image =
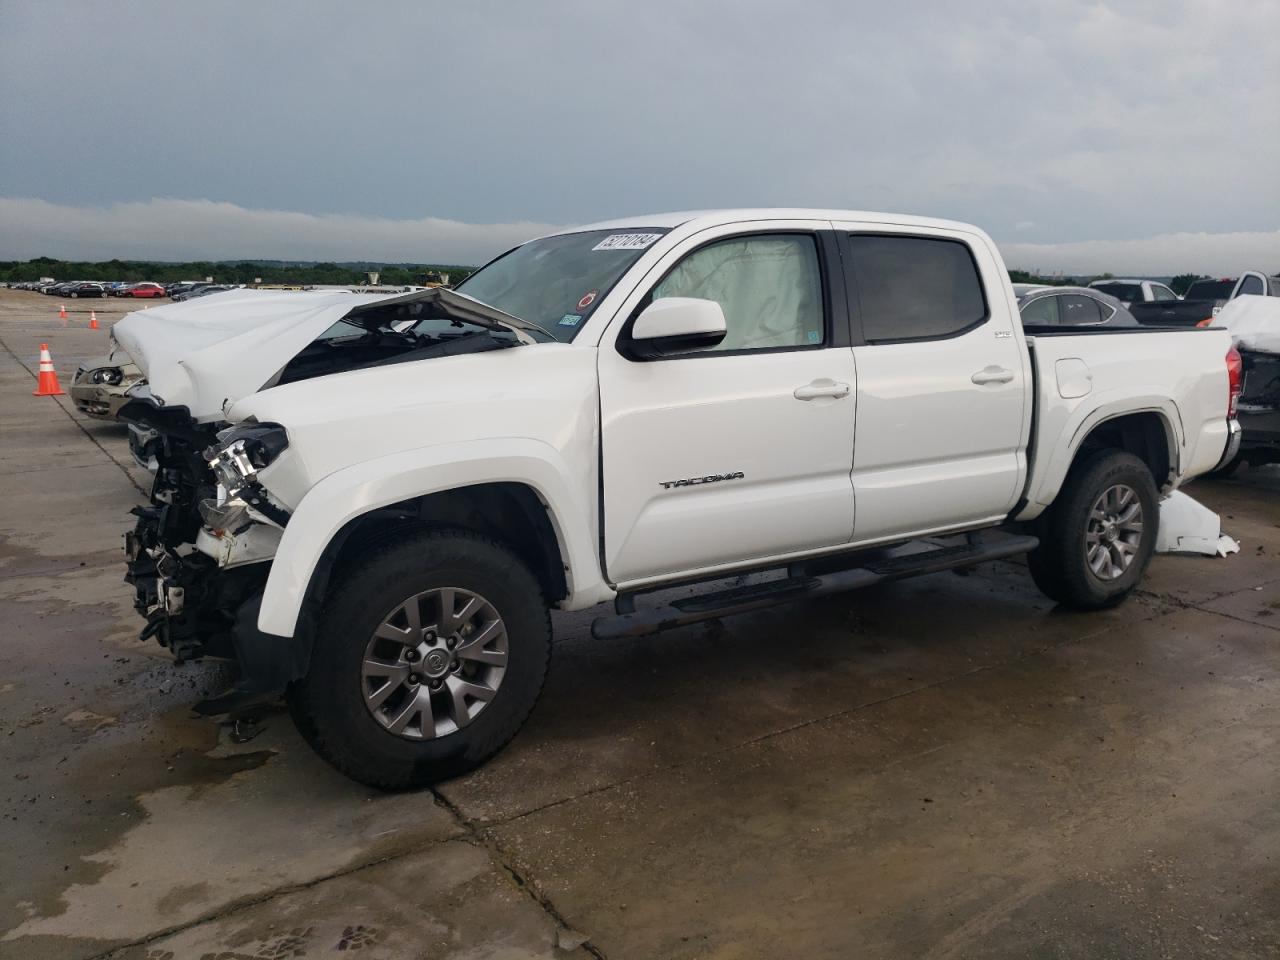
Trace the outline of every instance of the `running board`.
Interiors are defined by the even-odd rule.
[[[881,558],[857,567],[814,576],[793,576],[756,585],[736,587],[675,600],[665,605],[633,612],[598,618],[592,623],[592,635],[598,639],[617,639],[642,636],[732,614],[747,612],[801,599],[862,588],[879,583],[947,570],[1024,554],[1034,549],[1040,541],[1034,536],[999,533],[984,533],[971,536],[965,544]]]

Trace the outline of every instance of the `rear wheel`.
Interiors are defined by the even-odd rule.
[[[1114,450],[1099,451],[1073,467],[1054,504],[1039,520],[1040,546],[1027,557],[1033,581],[1049,598],[1076,609],[1099,609],[1115,605],[1127,597],[1141,579],[1153,553],[1158,524],[1158,494],[1148,466],[1133,455]]]
[[[325,759],[354,780],[383,789],[416,787],[454,776],[483,763],[514,737],[539,697],[548,665],[551,641],[549,613],[537,580],[506,547],[465,531],[434,531],[371,550],[347,568],[353,572],[332,594],[321,617],[308,674],[290,693],[290,709],[302,734]]]

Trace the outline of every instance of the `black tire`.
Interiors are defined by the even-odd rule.
[[[1139,583],[1152,555],[1158,530],[1158,493],[1149,467],[1135,456],[1117,450],[1103,450],[1088,456],[1073,466],[1055,502],[1037,522],[1040,546],[1027,556],[1029,569],[1036,586],[1049,598],[1074,609],[1095,610],[1113,606],[1123,601]],[[1136,493],[1141,509],[1142,530],[1129,565],[1119,576],[1108,580],[1090,567],[1086,539],[1092,509],[1102,494],[1116,485],[1124,485]]]
[[[541,692],[550,659],[551,629],[548,607],[536,578],[508,549],[487,538],[464,530],[425,531],[394,543],[375,546],[335,575],[344,578],[328,597],[319,620],[308,674],[289,691],[290,711],[302,735],[323,758],[352,779],[375,788],[393,790],[424,786],[462,773],[483,763],[509,742],[527,719]],[[480,594],[496,610],[507,630],[507,664],[495,694],[466,726],[433,739],[408,740],[381,725],[367,709],[362,691],[361,666],[369,640],[390,613],[414,595],[440,587],[454,587]]]

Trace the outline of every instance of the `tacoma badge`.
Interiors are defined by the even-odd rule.
[[[663,481],[659,484],[665,489],[704,484],[740,479],[744,479],[744,473],[740,472],[725,473],[671,481]]]

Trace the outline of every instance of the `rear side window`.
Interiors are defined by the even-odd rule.
[[[1098,302],[1089,297],[1081,295],[1064,295],[1060,299],[1061,322],[1065,325],[1078,325],[1097,324],[1101,322],[1103,318]]]
[[[1227,299],[1235,285],[1235,280],[1221,280],[1211,281],[1196,281],[1189,288],[1184,299],[1190,300],[1203,299]]]
[[[1152,291],[1154,296],[1157,301],[1163,301],[1176,300],[1177,298],[1170,288],[1158,284],[1152,284]]]
[[[944,338],[957,335],[983,322],[988,315],[979,271],[967,245],[955,240],[902,236],[855,234],[849,236],[852,272],[864,339],[870,343]]]
[[[1092,284],[1095,288],[1126,303],[1142,302],[1143,298],[1142,286],[1136,284],[1116,283]]]
[[[1021,309],[1021,315],[1024,325],[1057,325],[1059,321],[1058,296],[1041,296],[1024,303]]]

